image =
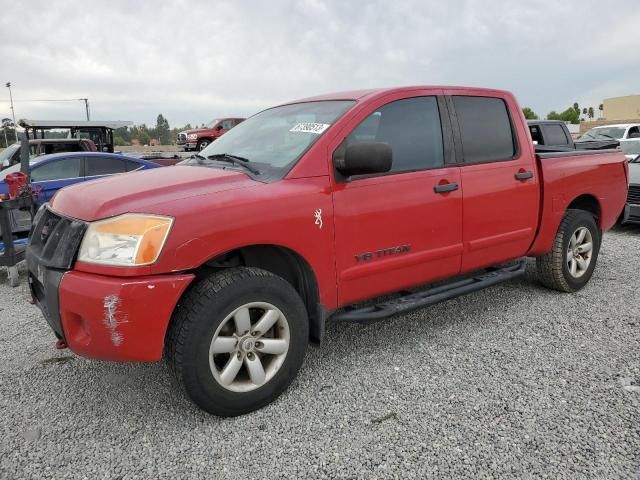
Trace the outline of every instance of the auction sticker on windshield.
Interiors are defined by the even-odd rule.
[[[319,123],[298,123],[292,127],[289,131],[294,132],[311,133],[320,134],[324,132],[331,124]]]

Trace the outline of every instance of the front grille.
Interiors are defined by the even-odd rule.
[[[57,214],[44,205],[38,212],[34,220],[29,236],[29,244],[28,248],[29,254],[38,258],[38,263],[48,267],[67,270],[71,268],[87,225],[83,222],[64,217]]]
[[[630,185],[629,188],[628,192],[627,203],[637,205],[635,204],[640,205],[640,185]]]

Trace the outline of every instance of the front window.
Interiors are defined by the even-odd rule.
[[[593,128],[584,133],[579,139],[581,141],[607,140],[608,139],[619,139],[623,138],[625,132],[625,128],[621,127],[600,127],[596,128]]]
[[[219,119],[214,119],[205,125],[207,129],[208,128],[213,128],[219,121]]]
[[[259,113],[241,123],[213,142],[197,156],[182,163],[190,165],[203,164],[220,166],[221,162],[216,161],[222,155],[230,155],[248,160],[253,168],[262,174],[271,173],[276,170],[282,173],[288,170],[313,143],[341,116],[356,102],[339,100],[341,101],[318,101],[286,105],[269,109]]]

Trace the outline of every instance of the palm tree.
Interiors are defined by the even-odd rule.
[[[588,112],[588,117],[591,119],[595,118],[594,117],[594,109],[593,107],[589,107]]]
[[[604,105],[601,103],[598,108],[600,112],[600,114],[599,115],[601,119],[603,116]]]

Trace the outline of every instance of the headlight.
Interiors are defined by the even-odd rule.
[[[197,134],[189,134],[188,133],[187,138],[192,140],[194,139],[197,139]]]
[[[139,266],[152,264],[156,261],[160,254],[173,223],[173,218],[153,215],[133,214],[126,214],[115,217],[90,223],[82,241],[78,259],[84,262],[117,266]]]

